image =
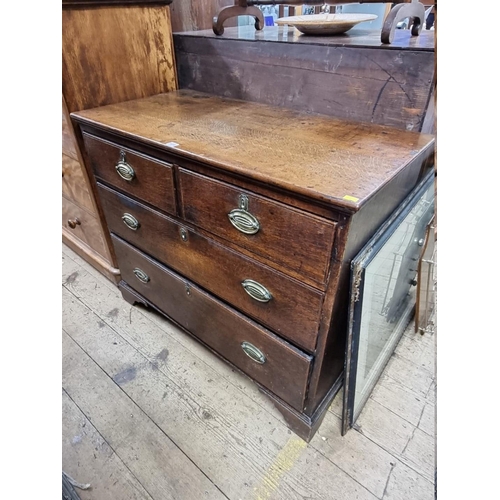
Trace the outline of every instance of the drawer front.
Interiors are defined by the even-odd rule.
[[[85,146],[91,165],[96,177],[117,188],[170,214],[176,214],[175,192],[174,187],[173,168],[171,164],[160,162],[120,146],[94,137],[84,133],[83,135]]]
[[[200,289],[195,285],[148,257],[119,238],[112,236],[122,277],[129,285],[173,319],[252,378],[266,387],[299,411],[303,409],[311,358],[267,331]]]
[[[79,239],[101,255],[108,258],[109,254],[105,244],[103,232],[99,222],[97,218],[86,211],[63,196],[62,199],[62,225]]]
[[[62,192],[65,197],[73,201],[82,207],[86,208],[90,212],[95,213],[92,201],[88,188],[87,182],[83,172],[82,167],[78,161],[64,154],[62,156]]]
[[[168,217],[107,188],[99,184],[99,190],[108,225],[111,231],[239,309],[294,343],[312,352],[315,348],[318,326],[323,298],[322,293],[287,276],[227,248]],[[126,217],[130,226],[135,219],[140,226],[136,229],[131,229],[121,217]]]
[[[179,185],[183,217],[192,223],[239,245],[278,264],[306,275],[322,285],[326,282],[335,234],[336,224],[230,185],[180,168]]]

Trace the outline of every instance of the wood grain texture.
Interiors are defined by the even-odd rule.
[[[183,218],[190,222],[250,250],[258,255],[262,255],[276,262],[310,277],[322,285],[326,282],[335,235],[336,224],[299,211],[257,195],[237,186],[221,183],[180,168],[179,173],[179,188]],[[248,212],[257,219],[260,227],[258,233],[249,235],[239,231],[230,222],[228,215],[233,209],[237,209],[240,193],[248,197]]]
[[[436,134],[437,126],[436,101],[436,85],[434,84],[432,92],[429,98],[429,102],[427,108],[425,117],[423,121],[421,131],[424,133]]]
[[[225,99],[191,91],[184,90],[84,111],[72,115],[77,121],[115,132],[211,165],[352,212],[356,211],[382,186],[387,183],[412,160],[435,143],[432,136],[398,130],[394,128],[337,120],[329,117],[313,116],[295,111],[231,99]]]
[[[175,157],[175,178],[179,183],[180,221],[101,185],[99,191],[111,231],[222,300],[314,356],[306,404],[299,414],[289,406],[280,408],[292,429],[308,440],[316,431],[336,390],[343,367],[348,285],[349,255],[371,235],[418,181],[434,147],[434,137],[379,126],[348,122],[188,91],[181,91],[72,114],[86,133],[105,136],[155,158]],[[267,223],[282,210],[296,213],[294,208],[279,205],[278,199],[301,199],[306,212],[320,205],[336,227],[335,252],[331,253],[328,246],[319,251],[331,267],[325,295],[258,262],[242,255],[220,228],[223,219],[212,220],[212,211],[237,197],[240,187],[249,195],[249,212],[256,200],[264,202],[258,215]],[[270,289],[274,299],[264,305],[248,299],[241,286],[243,279],[253,279]],[[151,300],[123,286],[128,302],[143,302],[159,309],[165,293],[155,290]],[[123,225],[122,217],[126,211],[141,223],[136,232]],[[313,261],[316,242],[305,239],[297,252],[309,251]],[[251,186],[259,185],[271,199],[255,198]],[[361,198],[346,193],[341,197],[332,195],[337,188],[360,194]],[[120,258],[131,269],[133,251]],[[191,165],[198,165],[198,175],[191,172]],[[218,353],[228,346],[222,345],[215,348]],[[281,253],[286,255],[286,246],[283,242]],[[294,399],[294,408],[302,408]],[[213,175],[219,180],[206,180]],[[185,313],[181,319],[194,315]]]
[[[226,498],[213,484],[145,414],[95,362],[63,331],[63,388],[80,409],[99,430],[103,437],[152,497],[168,500],[189,500],[200,498],[222,500]],[[151,470],[162,471],[161,474],[151,474]],[[142,459],[138,461],[137,456],[141,455]]]
[[[177,211],[176,209],[175,190],[173,174],[173,165],[156,161],[151,158],[140,155],[127,148],[84,134],[83,138],[90,165],[97,178],[130,195],[153,205],[159,209],[175,215]],[[125,161],[133,169],[134,175],[132,180],[125,180],[119,176],[115,167],[121,157],[121,152],[125,152]]]
[[[62,0],[63,7],[68,6],[79,6],[84,5],[91,6],[114,5],[125,5],[129,4],[138,5],[144,4],[148,5],[155,4],[162,4],[167,5],[171,4],[173,0]]]
[[[92,500],[98,498],[102,500],[115,500],[119,498],[123,500],[154,500],[131,473],[98,431],[74,403],[64,390],[62,396],[62,470],[79,482],[91,484],[91,488],[87,490],[78,490],[78,497],[82,500]]]
[[[375,453],[366,455],[366,438],[360,435],[359,446],[335,446],[327,456],[302,442],[302,451],[307,458],[286,471],[291,464],[290,448],[301,443],[296,436],[291,435],[272,405],[244,377],[214,356],[199,343],[166,320],[144,308],[134,308],[131,317],[116,289],[97,277],[90,276],[85,268],[69,265],[65,262],[64,276],[79,274],[63,292],[64,308],[64,326],[81,346],[111,378],[125,366],[137,366],[136,377],[120,385],[123,391],[174,441],[228,498],[252,500],[271,498],[275,500],[300,500],[308,497],[329,499],[333,490],[338,500],[375,499],[363,487],[363,469],[379,456]],[[342,467],[345,459],[352,464],[358,456],[362,461],[364,468],[357,474],[346,474]],[[325,474],[319,482],[317,470],[320,466]],[[119,311],[117,315],[107,315],[114,308]],[[383,477],[372,477],[372,482]],[[76,297],[88,305],[84,306]]]
[[[84,176],[80,162],[62,153],[62,192],[64,196],[84,208],[91,213],[95,215],[94,206],[85,177]]]
[[[387,50],[414,50],[430,52],[435,51],[435,32],[424,30],[418,37],[413,37],[408,30],[396,30],[394,41],[389,45],[382,44],[379,30],[369,30],[358,28],[354,28],[345,34],[333,36],[303,36],[293,28],[267,26],[262,30],[255,30],[254,26],[241,26],[225,29],[223,37],[215,35],[212,29],[187,32],[182,33],[181,37],[195,37],[208,39],[231,40],[242,40],[264,42],[284,42],[297,45],[324,45],[354,47],[362,47],[374,49],[383,48]]]
[[[303,451],[306,458],[278,479],[277,475],[284,463],[282,450],[289,450],[288,442],[295,444],[298,438],[290,435],[278,413],[252,383],[174,325],[149,309],[125,305],[117,289],[69,250],[63,246],[63,324],[65,329],[89,356],[111,377],[124,371],[123,367],[137,366],[136,376],[119,387],[171,438],[228,498],[258,499],[256,492],[268,488],[260,497],[276,500],[299,500],[310,497],[330,499],[332,490],[336,493],[335,500],[359,498],[363,485],[377,498],[387,500],[430,500],[433,496],[432,483],[415,471],[415,466],[408,460],[406,465],[385,450],[387,442],[374,443],[355,428],[341,438],[338,417],[328,412],[316,436]],[[396,402],[398,396],[394,394],[392,411],[396,411],[405,401]],[[341,410],[340,393],[330,409]],[[428,345],[424,337],[415,338],[413,330],[409,329],[411,337]],[[319,461],[325,474],[318,479]]]
[[[62,152],[74,160],[79,161],[78,145],[77,146],[68,111],[63,96],[62,101]]]
[[[318,45],[314,44],[266,41],[255,42],[242,40],[194,37],[178,33],[175,37],[176,60],[180,88],[200,91],[222,96],[280,106],[306,112],[322,114],[350,120],[387,125],[404,130],[421,131],[435,70],[434,53],[427,51],[403,50],[398,51],[351,46],[344,46],[340,43]]]
[[[311,358],[278,338],[201,290],[197,286],[156,262],[118,238],[113,237],[113,241],[118,258],[123,279],[143,296],[153,303],[166,314],[252,378],[266,387],[300,411],[303,406],[310,368]],[[262,364],[258,364],[245,354],[242,348],[242,342],[249,342],[261,351],[267,360]],[[145,272],[151,278],[146,284],[138,280],[133,271],[138,268]]]
[[[165,6],[121,6],[120,8],[112,7],[62,9],[62,36],[63,92],[70,112],[102,105],[129,100],[172,90],[177,87],[171,31],[169,9]]]
[[[109,279],[115,280],[119,273],[116,267],[115,261],[111,251],[108,231],[104,224],[104,220],[100,215],[98,204],[92,188],[92,180],[87,173],[78,141],[73,127],[64,95],[62,95],[62,183],[63,205],[63,231],[62,235],[63,241],[80,254],[97,269],[101,270]],[[84,228],[80,226],[74,230],[68,227],[66,215],[70,218],[75,216],[67,213],[69,201],[72,205],[71,212],[83,212],[83,217],[88,217],[89,227]]]
[[[170,7],[172,27],[173,32],[182,32],[196,30],[202,30],[211,29],[213,17],[218,13],[221,8],[229,5],[228,0],[175,0]],[[227,21],[227,26],[237,26],[237,19],[232,19]]]
[[[294,343],[310,351],[314,350],[316,344],[317,328],[324,295],[317,290],[229,249],[203,236],[189,226],[180,223],[130,199],[99,185],[99,191],[110,230],[122,238],[234,306]],[[247,294],[241,284],[245,279],[251,279],[265,286],[271,292],[273,299],[266,303],[256,301]],[[129,229],[121,220],[124,213],[132,214],[140,222],[140,227],[134,231]],[[187,241],[181,240],[180,229],[186,229]]]
[[[343,367],[344,363],[345,343],[348,321],[347,309],[351,276],[350,267],[351,261],[369,239],[433,166],[433,148],[428,148],[418,157],[413,160],[393,178],[391,182],[385,185],[367,202],[363,208],[352,216],[345,230],[343,244],[338,246],[337,258],[339,262],[336,276],[338,292],[332,305],[332,321],[329,327],[329,334],[324,337],[320,336],[318,343],[319,362],[315,366],[311,386],[311,393],[315,395],[313,404],[317,404],[326,393],[335,379],[332,366]]]
[[[99,128],[90,127],[83,125],[84,133],[93,135],[111,143],[119,144],[124,147],[140,154],[156,159],[161,162],[173,164],[177,166],[223,182],[242,184],[249,190],[264,197],[270,198],[290,206],[330,220],[338,221],[347,219],[349,215],[330,206],[322,204],[297,196],[293,193],[264,184],[247,177],[236,177],[229,172],[221,169],[215,169],[205,162],[193,160],[175,152],[175,147],[167,150],[162,147],[156,147],[141,140],[118,134],[109,132]]]
[[[62,225],[72,233],[77,238],[101,255],[110,260],[110,254],[105,242],[103,230],[96,216],[90,213],[63,196],[62,199]],[[80,221],[80,224],[76,224],[74,228],[69,227],[68,221],[73,221],[77,219]]]

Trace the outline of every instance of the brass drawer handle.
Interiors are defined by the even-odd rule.
[[[244,341],[241,345],[242,348],[246,355],[247,355],[254,361],[260,364],[264,364],[266,362],[266,358],[264,354],[256,347],[252,344],[248,342]]]
[[[67,222],[68,226],[72,229],[75,229],[77,225],[81,225],[81,221],[77,218],[73,218],[75,219],[69,219]]]
[[[239,208],[231,210],[228,215],[228,217],[232,225],[241,232],[248,234],[254,234],[258,232],[260,228],[260,224],[257,218],[248,211],[248,197],[245,195],[239,195]]]
[[[137,278],[138,279],[142,282],[144,283],[148,283],[150,280],[149,276],[146,273],[140,269],[139,268],[135,268],[134,270],[133,268],[133,272]]]
[[[267,289],[266,287],[255,281],[250,279],[246,279],[241,283],[243,287],[247,294],[255,300],[266,303],[270,301],[273,298],[271,293]]]
[[[122,217],[122,219],[126,226],[135,231],[136,230],[140,227],[140,223],[138,221],[135,217],[128,213],[124,213]]]
[[[124,151],[120,151],[120,159],[115,167],[118,174],[121,178],[129,182],[133,180],[135,176],[135,172],[131,165],[126,162],[126,154]]]

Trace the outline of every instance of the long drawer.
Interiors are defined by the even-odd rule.
[[[122,279],[130,286],[169,316],[245,373],[283,399],[299,411],[303,409],[311,361],[311,357],[290,345],[243,316],[177,274],[147,256],[116,236],[112,237],[122,277]]]
[[[156,160],[118,145],[89,135],[84,132],[83,137],[90,163],[96,177],[115,187],[168,213],[176,214],[175,191],[172,165],[167,163]]]
[[[296,270],[321,284],[326,282],[335,236],[336,223],[331,222],[223,182],[218,181],[180,168],[179,173],[179,184],[182,214],[185,219],[202,228],[244,247],[258,255],[265,257],[289,269]]]
[[[311,352],[315,349],[318,327],[323,297],[321,292],[221,245],[213,240],[204,236],[187,226],[102,185],[97,185],[108,225],[111,231],[198,284],[294,343]]]

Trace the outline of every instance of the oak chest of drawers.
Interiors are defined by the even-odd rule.
[[[124,299],[154,307],[252,379],[273,400],[291,428],[307,441],[313,436],[342,381],[351,259],[402,201],[433,164],[434,137],[383,127],[353,123],[188,91],[178,91],[71,114],[81,131],[89,174],[95,177],[98,195],[109,229],[123,280],[119,283]]]

